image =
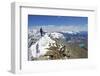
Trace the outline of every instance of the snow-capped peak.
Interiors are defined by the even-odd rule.
[[[38,56],[43,55],[49,50],[47,49],[49,46],[49,44],[54,44],[56,42],[50,38],[48,33],[47,32],[44,36],[39,39],[39,41],[38,41],[29,48],[31,53],[33,57],[40,57]],[[40,52],[37,52],[38,51]]]
[[[39,39],[38,41],[29,48],[29,50],[31,53],[33,57],[38,57],[40,56],[46,54],[47,51],[49,50],[47,48],[50,48],[50,46],[49,45],[51,45],[51,46],[56,46],[56,41],[54,40],[52,38],[58,38],[59,39],[59,38],[64,38],[63,34],[57,33],[55,31],[54,33],[46,33],[45,35]],[[53,37],[51,38],[51,37]]]
[[[65,39],[64,35],[60,33],[54,32],[50,34],[53,39],[56,39],[54,38],[59,39]]]
[[[81,31],[61,31],[64,33],[72,34],[76,34],[80,32]]]

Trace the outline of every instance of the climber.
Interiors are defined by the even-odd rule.
[[[43,30],[41,26],[40,31],[41,36],[43,36]]]

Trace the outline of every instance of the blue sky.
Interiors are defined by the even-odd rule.
[[[87,31],[88,19],[88,17],[82,17],[68,16],[54,16],[40,15],[28,15],[28,25],[29,29],[37,29],[41,27],[42,27],[46,30],[48,30],[55,31],[53,30],[58,31],[62,31],[60,30],[69,31]],[[58,30],[55,29],[56,27],[57,29]]]

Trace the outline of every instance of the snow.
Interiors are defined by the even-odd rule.
[[[55,32],[53,32],[52,34],[51,32],[51,37],[55,39],[55,38],[60,39],[64,39],[65,38],[63,34]]]
[[[64,33],[75,34],[79,33],[79,31],[61,31]]]
[[[53,44],[54,43],[56,42],[50,38],[48,34],[46,34],[41,38],[40,39],[40,40],[35,43],[35,44],[30,47],[30,51],[31,51],[33,57],[40,57],[38,56],[43,55],[48,51],[47,48],[49,48],[49,43]],[[38,49],[36,49],[36,47],[38,44]],[[38,53],[35,51],[39,50],[39,52]]]
[[[53,46],[57,46],[55,44],[56,42],[50,37],[52,36],[54,38],[64,38],[63,34],[58,33],[54,32],[55,33],[47,33],[42,37],[34,44],[29,48],[30,53],[31,52],[30,56],[31,55],[34,57],[38,57],[42,55],[47,54],[45,53],[50,50],[46,49],[50,47],[49,45],[50,43],[52,47],[53,44]]]
[[[39,31],[35,30],[31,30],[31,32],[29,29],[28,34],[28,47],[29,47],[33,44],[37,42],[41,37]]]

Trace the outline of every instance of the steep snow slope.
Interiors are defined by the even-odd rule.
[[[56,43],[55,40],[51,39],[53,38],[57,38],[56,39],[62,38],[63,40],[64,38],[63,34],[58,33],[54,32],[55,33],[47,33],[42,37],[34,44],[29,48],[29,50],[31,54],[29,54],[33,57],[40,57],[38,56],[43,55],[48,51],[50,50],[46,49],[50,47],[49,45],[51,44],[51,46],[54,45],[52,46],[56,46],[55,43]],[[51,37],[52,37],[52,38],[51,38]]]

